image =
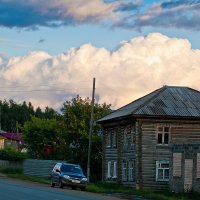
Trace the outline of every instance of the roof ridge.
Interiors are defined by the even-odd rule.
[[[170,86],[164,85],[164,86],[146,95],[140,98],[143,98],[157,91],[159,91],[149,99],[148,99],[145,101],[137,108],[133,111],[130,113],[132,114],[136,112],[141,109],[144,105],[150,102],[158,96],[163,92],[165,91],[167,87],[171,87]]]

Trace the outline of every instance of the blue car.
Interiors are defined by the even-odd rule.
[[[63,186],[69,186],[73,189],[79,188],[84,191],[88,182],[87,179],[83,173],[82,169],[81,169],[80,165],[71,164],[67,163],[57,163],[54,167],[51,173],[51,187],[53,187],[56,185],[60,187],[61,188],[63,188]]]

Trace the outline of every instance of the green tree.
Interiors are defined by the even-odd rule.
[[[24,126],[23,127],[23,137],[25,141],[27,148],[31,154],[33,158],[44,159],[64,159],[67,152],[68,146],[66,143],[65,131],[66,129],[63,120],[51,119],[44,119],[38,118],[33,116],[30,121],[25,122]],[[50,154],[49,154],[43,150],[45,150],[45,145],[49,147],[51,150]]]
[[[86,171],[87,163],[89,130],[91,111],[91,100],[88,98],[83,99],[79,96],[75,97],[77,98],[72,98],[71,101],[66,101],[63,106],[61,110],[63,114],[67,129],[67,134],[69,146],[69,151],[68,160],[71,162],[80,164]],[[97,177],[101,175],[101,150],[102,144],[100,130],[100,126],[94,123],[93,129],[92,140],[91,163],[91,174]],[[94,122],[101,117],[109,113],[110,111],[110,105],[102,104],[97,104],[97,102],[94,106]]]

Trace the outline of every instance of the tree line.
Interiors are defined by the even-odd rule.
[[[35,110],[31,103],[23,102],[21,105],[11,100],[7,102],[0,102],[1,110],[1,124],[2,130],[11,131],[19,130],[22,134],[30,158],[64,160],[67,162],[79,164],[83,167],[84,171],[86,171],[87,165],[88,143],[91,106],[91,98],[82,99],[78,94],[76,97],[68,101],[64,102],[60,112],[56,112],[53,108],[46,107],[44,111],[38,107]],[[98,179],[101,177],[101,161],[102,143],[101,130],[100,126],[94,123],[92,137],[91,166],[91,176]],[[94,103],[94,122],[111,111],[110,108],[111,105]]]
[[[0,126],[1,130],[8,132],[22,132],[22,128],[25,122],[31,120],[31,116],[34,116],[40,118],[49,119],[53,118],[58,114],[54,109],[47,107],[44,110],[44,111],[39,107],[38,106],[35,110],[33,106],[30,101],[28,103],[24,101],[22,104],[19,104],[12,100],[6,101],[7,100],[1,101],[0,99]]]

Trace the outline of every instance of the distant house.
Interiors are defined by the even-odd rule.
[[[138,99],[127,105],[98,120],[97,123],[101,124],[103,131],[103,180],[109,182],[117,182],[123,184],[132,186],[136,188],[144,188],[163,189],[170,186],[171,190],[178,192],[192,190],[200,192],[200,92],[196,90],[186,87],[181,87],[165,86],[143,97]]]
[[[11,147],[18,151],[21,150],[22,144],[24,143],[22,139],[22,137],[20,133],[13,133],[3,132],[4,131],[0,132],[0,149],[3,149],[7,147]]]

